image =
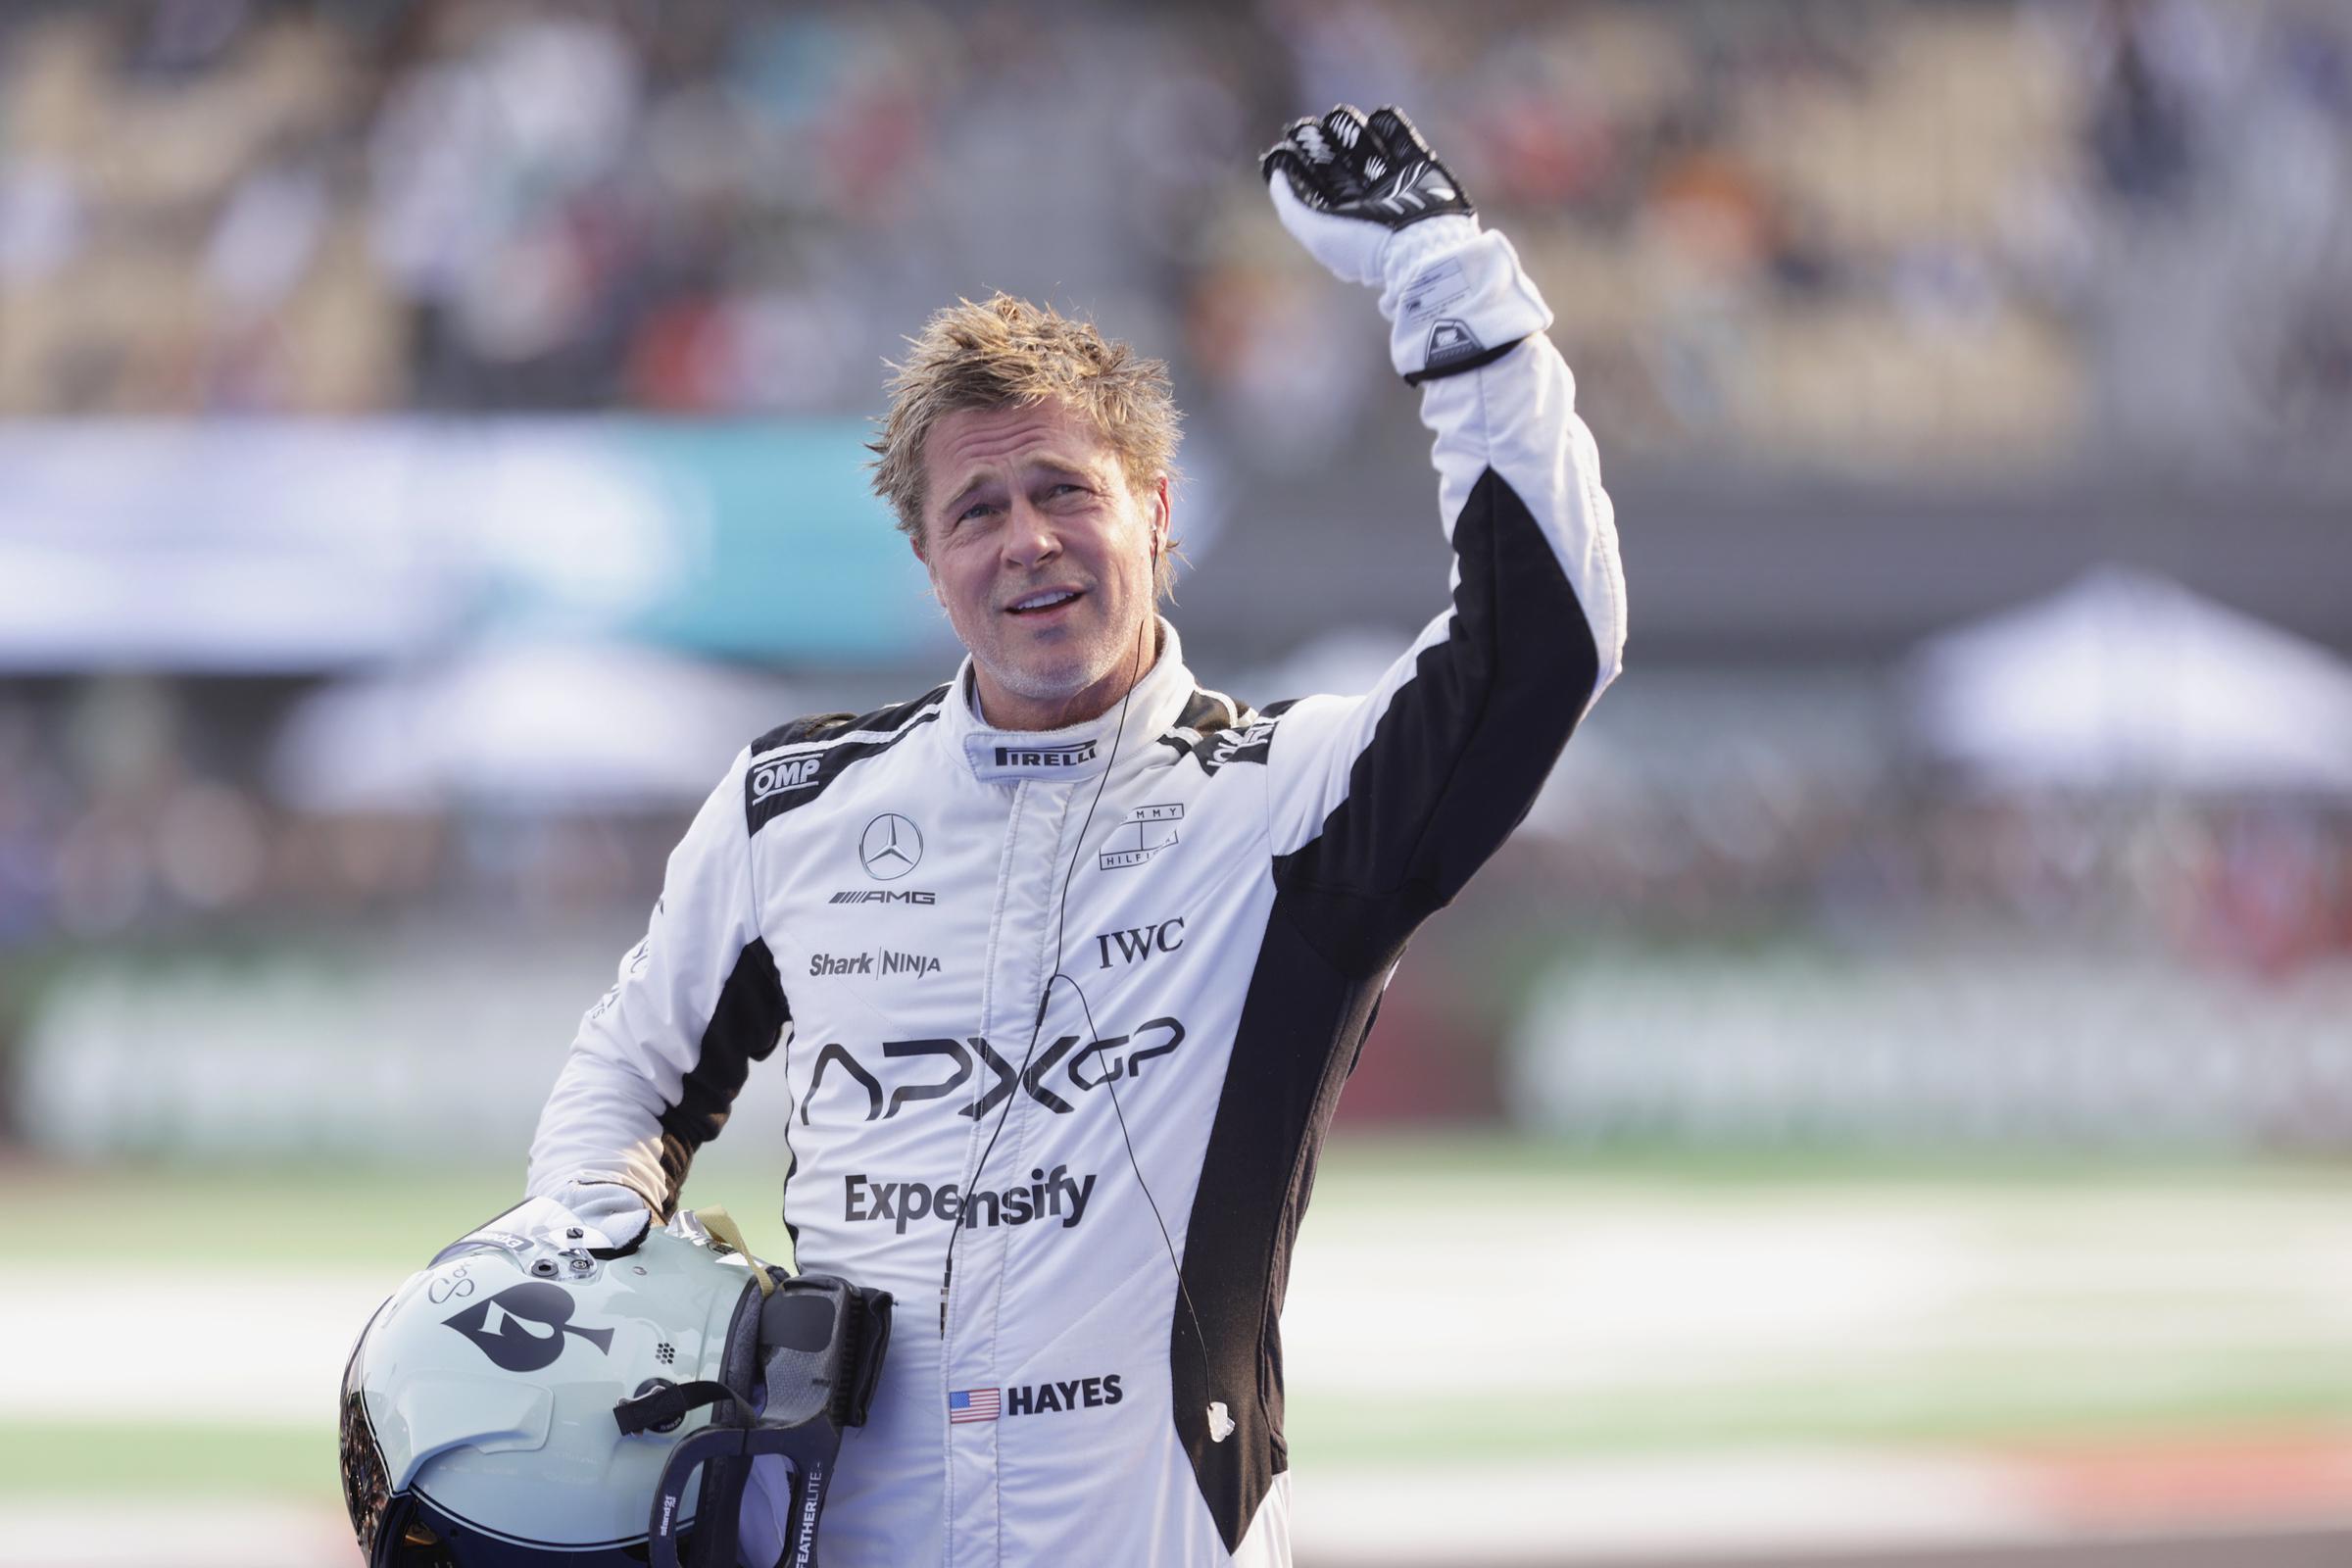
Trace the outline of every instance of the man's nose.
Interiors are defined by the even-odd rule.
[[[1058,532],[1049,516],[1024,497],[1013,502],[1003,537],[1005,559],[1015,564],[1032,565],[1058,555],[1060,548]]]

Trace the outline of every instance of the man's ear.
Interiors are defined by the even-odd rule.
[[[906,535],[910,552],[924,569],[926,580],[926,590],[943,611],[947,608],[937,578],[931,567],[920,537],[912,532]]]

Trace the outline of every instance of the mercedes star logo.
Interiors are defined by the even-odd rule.
[[[866,826],[859,847],[860,861],[869,875],[879,880],[894,880],[913,869],[923,854],[923,842],[918,827],[906,816],[893,812],[877,816]]]

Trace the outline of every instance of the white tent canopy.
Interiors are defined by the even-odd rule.
[[[1917,733],[1930,752],[1982,777],[2004,783],[2112,789],[2176,788],[2195,791],[2352,794],[2352,667],[2327,649],[2215,603],[2152,573],[2101,567],[2052,597],[1931,639],[1917,652],[1912,668]]]
[[[800,710],[778,683],[715,664],[628,644],[597,643],[493,644],[420,671],[345,682],[318,693],[292,711],[278,738],[270,768],[274,793],[293,806],[325,812],[432,810],[463,803],[530,808],[665,807],[692,804],[709,793],[737,750],[764,728]]]

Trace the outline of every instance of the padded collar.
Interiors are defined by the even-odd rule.
[[[977,779],[1005,785],[1031,779],[1061,783],[1098,778],[1117,750],[1132,751],[1142,742],[1165,731],[1178,716],[1195,684],[1183,662],[1179,634],[1164,618],[1155,618],[1159,640],[1159,655],[1127,696],[1092,720],[1049,731],[1000,729],[987,724],[979,713],[970,656],[963,661],[942,713],[943,739],[961,753]]]

